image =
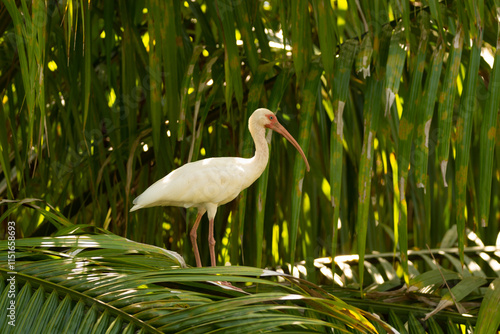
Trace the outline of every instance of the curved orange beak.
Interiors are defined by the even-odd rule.
[[[278,121],[276,117],[275,116],[274,121],[273,121],[269,124],[265,127],[267,127],[279,133],[283,136],[298,150],[302,157],[306,165],[307,170],[308,172],[310,171],[310,167],[307,159],[303,151],[300,146],[297,142],[292,136]]]

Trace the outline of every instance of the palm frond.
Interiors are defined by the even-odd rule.
[[[65,236],[21,239],[16,242],[15,261],[9,261],[8,242],[0,242],[0,261],[11,265],[0,267],[2,278],[0,303],[2,320],[0,327],[3,334],[14,330],[24,332],[50,331],[57,332],[78,332],[91,328],[96,332],[117,331],[169,333],[245,332],[278,331],[314,332],[332,328],[345,332],[355,329],[365,333],[376,333],[375,329],[366,316],[390,332],[390,327],[367,313],[349,305],[313,285],[273,271],[247,267],[183,268],[183,260],[176,254],[149,245],[141,244],[111,234],[101,235],[69,235]],[[11,300],[15,300],[14,320],[15,326],[9,325],[9,307]],[[273,279],[279,277],[291,283],[283,285]],[[55,317],[47,321],[49,313]]]

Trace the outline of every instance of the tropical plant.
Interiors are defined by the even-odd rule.
[[[132,199],[159,178],[180,165],[209,156],[251,156],[254,147],[247,129],[248,116],[259,106],[273,110],[299,142],[311,164],[311,172],[306,174],[304,163],[282,140],[272,140],[269,166],[260,179],[233,202],[220,207],[215,221],[219,263],[274,268],[293,274],[298,267],[311,283],[325,283],[324,272],[315,270],[319,258],[356,254],[356,285],[361,296],[372,281],[373,253],[395,254],[392,258],[380,257],[396,270],[396,281],[410,290],[416,278],[410,251],[438,253],[447,232],[456,227],[456,255],[460,265],[468,265],[468,230],[486,245],[495,245],[500,225],[500,119],[498,115],[500,100],[500,4],[498,0],[462,1],[297,0],[281,1],[222,0],[55,1],[2,0],[0,7],[0,124],[6,124],[0,135],[0,216],[0,235],[9,236],[9,222],[15,222],[16,239],[67,235],[79,226],[87,226],[93,234],[110,233],[181,254],[188,264],[194,262],[187,232],[196,212],[175,208],[154,208],[129,215]],[[481,301],[497,285],[491,278],[499,274],[492,269],[474,297]],[[458,270],[455,262],[440,263],[464,279],[466,270]],[[435,269],[426,260],[419,273]],[[329,262],[332,279],[340,269]],[[200,249],[209,249],[205,239],[200,238]],[[485,254],[498,263],[495,251]],[[207,224],[201,224],[201,234],[206,236]],[[30,281],[26,291],[39,289]],[[109,270],[120,272],[121,265]]]
[[[341,332],[396,333],[394,329],[380,320],[380,315],[401,334],[407,332],[403,322],[407,322],[410,333],[425,332],[422,321],[431,333],[442,333],[441,328],[446,328],[449,333],[461,333],[460,328],[469,330],[475,327],[477,333],[494,333],[500,322],[496,309],[500,298],[498,287],[500,278],[492,281],[487,291],[482,288],[489,280],[474,260],[468,260],[470,271],[455,272],[436,266],[436,262],[428,261],[436,269],[420,274],[412,263],[411,272],[416,273],[409,288],[393,289],[400,286],[400,280],[382,253],[376,257],[381,265],[372,265],[369,259],[366,264],[375,283],[366,289],[365,298],[359,299],[359,290],[352,290],[353,285],[340,282],[341,288],[328,285],[324,289],[300,278],[270,270],[237,266],[201,268],[187,268],[183,259],[176,253],[151,245],[138,243],[109,233],[90,225],[64,227],[52,237],[38,237],[16,240],[14,250],[9,242],[0,241],[0,260],[8,265],[0,268],[3,279],[0,284],[0,328],[2,333],[48,332],[81,333],[85,332],[106,333],[136,332],[195,333],[222,332],[226,333],[287,332],[330,332],[337,329]],[[344,278],[353,273],[349,266],[349,260],[339,256],[336,261],[341,264]],[[467,252],[480,252],[484,259],[493,249],[476,249]],[[500,271],[490,257],[490,266],[500,276]],[[440,251],[452,263],[460,260]],[[457,308],[462,315],[449,311],[450,307]],[[426,254],[410,254],[411,257],[420,256],[426,260]],[[384,281],[382,273],[393,278]]]
[[[86,332],[103,333],[207,333],[211,332],[242,333],[253,333],[266,331],[323,332],[334,328],[346,333],[349,328],[376,334],[376,329],[364,316],[370,317],[379,328],[392,329],[368,313],[348,305],[335,297],[293,277],[262,269],[243,267],[185,268],[184,261],[178,255],[155,246],[137,243],[111,234],[77,235],[82,229],[72,230],[73,235],[23,239],[16,241],[16,275],[0,268],[0,272],[10,279],[2,280],[1,316],[0,325],[2,333],[32,333],[41,332],[64,333],[82,333]],[[11,279],[20,287],[15,297],[14,326],[9,326]],[[276,275],[292,284],[280,284],[264,278]],[[229,280],[233,283],[246,283],[245,291],[230,284],[218,282]],[[7,261],[6,255],[1,261]]]

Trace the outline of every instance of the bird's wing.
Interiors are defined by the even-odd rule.
[[[210,158],[183,165],[152,185],[142,194],[134,200],[134,204],[139,208],[162,205],[165,206],[182,206],[187,207],[196,206],[205,203],[224,204],[235,198],[245,187],[247,183],[245,168],[246,159],[236,158]]]

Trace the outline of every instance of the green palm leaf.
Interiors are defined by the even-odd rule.
[[[266,270],[246,267],[182,268],[183,260],[176,254],[153,246],[137,243],[111,234],[101,235],[70,235],[66,236],[22,239],[17,241],[16,250],[15,272],[5,266],[0,267],[0,271],[3,277],[0,303],[2,319],[0,326],[3,334],[14,330],[23,332],[64,331],[79,332],[91,329],[96,332],[129,330],[134,331],[171,333],[194,332],[204,333],[212,331],[229,332],[281,331],[292,330],[306,332],[322,328],[336,328],[344,332],[349,328],[356,328],[362,332],[375,333],[373,325],[365,318],[369,314],[345,303],[337,298],[311,286],[306,286],[292,277]],[[10,326],[8,315],[11,298],[8,293],[15,293],[15,327]],[[2,242],[0,246],[2,263],[7,263],[7,242]],[[294,284],[282,285],[270,279],[278,276]],[[236,284],[251,285],[243,290],[230,284]]]

